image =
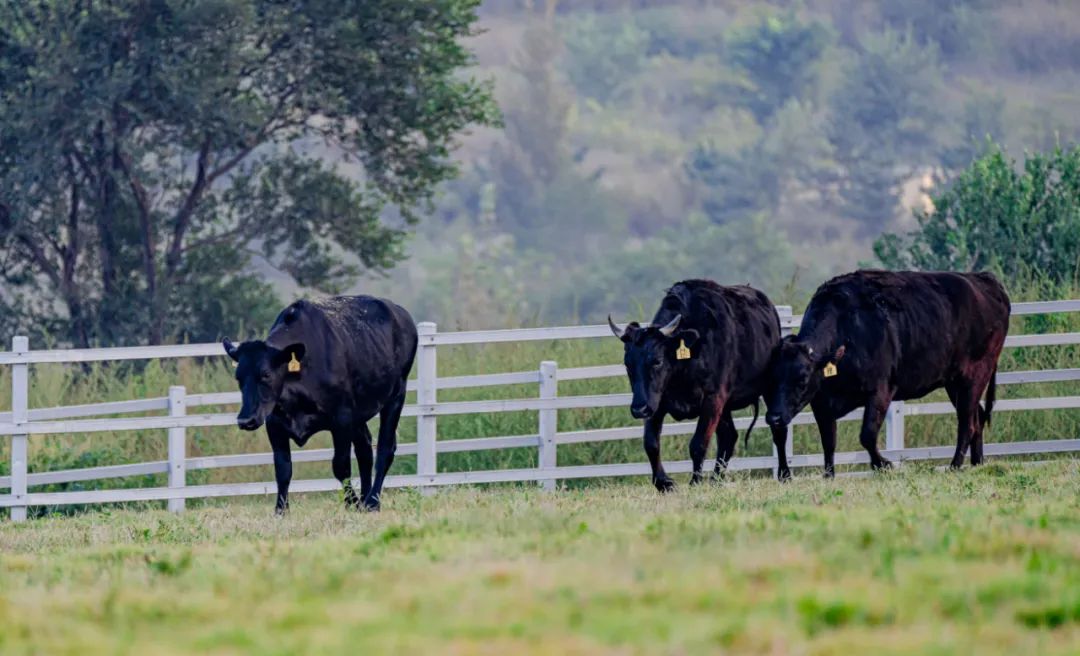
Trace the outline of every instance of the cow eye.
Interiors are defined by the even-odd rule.
[[[270,381],[272,377],[272,373],[268,371],[264,371],[261,375],[261,380],[265,382],[266,381]]]

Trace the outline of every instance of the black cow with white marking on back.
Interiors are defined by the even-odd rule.
[[[343,484],[347,506],[379,509],[381,489],[396,452],[396,431],[406,397],[406,383],[419,343],[414,322],[406,310],[387,300],[366,296],[352,296],[313,301],[297,301],[280,312],[266,339],[235,344],[227,339],[222,343],[229,356],[237,362],[236,378],[242,393],[242,406],[236,421],[242,430],[255,431],[265,423],[273,453],[278,492],[275,510],[280,514],[287,510],[292,468],[290,440],[302,447],[315,432],[330,431],[333,439],[332,473]],[[380,420],[374,483],[372,479],[372,437],[366,423],[377,414]],[[359,498],[351,486],[350,445],[355,451],[361,482]]]
[[[663,493],[674,488],[674,481],[665,473],[660,457],[660,434],[666,414],[678,420],[698,419],[689,449],[693,465],[692,485],[701,482],[703,461],[713,432],[717,435],[717,460],[715,474],[720,475],[733,456],[737,435],[731,412],[754,404],[755,420],[759,399],[766,389],[770,363],[780,339],[780,322],[775,307],[763,293],[748,286],[722,286],[710,280],[686,280],[670,287],[649,327],[641,327],[636,321],[621,329],[608,318],[613,333],[624,342],[624,360],[633,393],[631,412],[634,417],[645,420],[644,447],[650,461],[654,486]],[[773,428],[772,432],[778,455],[778,477],[782,480],[790,476],[785,454],[786,428]]]
[[[990,421],[995,396],[997,363],[1007,335],[1011,304],[1005,289],[991,273],[976,273],[859,271],[834,278],[819,287],[808,306],[797,336],[784,338],[774,370],[775,385],[766,396],[768,424],[783,427],[809,402],[821,434],[826,478],[833,475],[837,419],[860,407],[865,407],[859,441],[869,453],[872,467],[878,469],[891,465],[877,450],[877,435],[891,401],[919,398],[944,387],[958,414],[957,444],[951,467],[960,467],[969,445],[973,466],[983,461],[983,431]],[[978,404],[985,390],[985,409]]]

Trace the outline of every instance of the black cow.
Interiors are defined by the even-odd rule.
[[[837,419],[859,407],[865,407],[860,439],[876,470],[891,465],[877,449],[877,435],[891,400],[916,399],[944,386],[958,414],[957,446],[951,465],[959,468],[970,443],[972,465],[982,461],[984,427],[989,424],[995,395],[997,364],[1007,333],[1012,304],[1000,282],[991,274],[858,271],[829,280],[817,290],[808,307],[797,336],[784,338],[774,371],[775,384],[766,396],[767,422],[774,427],[785,426],[809,402],[820,430],[826,478],[833,475]],[[986,391],[985,410],[978,402]]]
[[[699,419],[689,449],[693,465],[692,485],[702,481],[702,465],[713,431],[717,436],[716,475],[720,475],[733,455],[737,437],[731,411],[755,405],[755,421],[759,399],[766,387],[770,361],[780,340],[780,322],[774,306],[763,293],[748,286],[721,286],[709,280],[689,280],[677,283],[668,290],[649,328],[634,322],[622,330],[609,319],[612,332],[624,342],[624,360],[633,393],[631,412],[635,418],[645,419],[644,447],[650,461],[654,485],[663,493],[674,488],[674,483],[664,470],[660,457],[660,436],[665,414],[678,420]],[[772,432],[778,455],[778,476],[783,480],[790,476],[785,454],[786,428],[777,426]]]
[[[227,339],[223,342],[226,351],[237,363],[236,378],[242,393],[242,406],[236,421],[242,430],[254,431],[265,423],[273,452],[278,491],[276,509],[279,514],[288,508],[288,490],[292,474],[290,439],[302,447],[314,433],[330,430],[333,440],[332,471],[344,487],[346,504],[377,511],[384,479],[396,453],[396,429],[406,398],[406,382],[418,345],[417,331],[409,312],[392,302],[364,295],[294,302],[279,314],[265,341],[250,341],[235,345]],[[380,421],[374,484],[372,480],[372,437],[366,422],[378,413]],[[350,444],[356,453],[362,492],[358,498],[351,485]]]

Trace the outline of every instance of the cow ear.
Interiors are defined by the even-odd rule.
[[[625,343],[629,344],[634,340],[641,328],[640,324],[636,320],[628,324],[625,328],[620,339]]]
[[[841,345],[837,350],[834,355],[833,361],[836,362],[840,361],[844,356],[846,352],[846,345]]]
[[[288,364],[290,372],[295,373],[300,371],[300,366],[303,362],[306,354],[306,348],[304,344],[300,343],[294,343],[277,352],[274,357],[273,363],[275,368]]]
[[[225,338],[222,343],[225,351],[229,357],[238,362],[239,358],[239,349],[229,338]]]
[[[700,338],[700,335],[698,331],[693,329],[688,329],[677,332],[672,339],[678,340],[685,344],[688,347],[692,347],[696,346]]]

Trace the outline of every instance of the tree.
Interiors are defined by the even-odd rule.
[[[906,0],[902,2],[880,2],[881,16],[887,26],[900,30],[910,30],[924,45],[935,44],[948,59],[970,54],[982,45],[994,7],[1001,4],[1000,0]]]
[[[754,24],[735,30],[728,39],[727,51],[730,62],[748,77],[749,88],[745,89],[743,101],[761,123],[765,122],[790,99],[805,99],[817,84],[819,62],[830,41],[829,31],[820,22],[802,23],[792,10],[783,14],[765,16]]]
[[[578,169],[588,149],[574,150],[569,133],[569,117],[572,106],[571,98],[554,67],[562,45],[553,28],[552,4],[549,0],[545,19],[535,18],[524,33],[521,46],[512,63],[517,83],[502,105],[506,132],[491,150],[489,174],[496,191],[495,220],[525,248],[550,249],[557,246],[583,247],[597,241],[607,242],[616,220],[608,194],[596,182],[603,171],[587,174]],[[567,234],[575,236],[568,245]]]
[[[334,292],[365,271],[381,272],[401,258],[404,232],[430,200],[434,188],[456,172],[448,157],[457,136],[467,125],[497,120],[488,85],[460,74],[472,59],[460,40],[473,33],[477,0],[318,0],[295,4],[263,0],[58,0],[54,2],[2,3],[0,18],[0,270],[9,287],[1,310],[27,327],[47,327],[78,345],[212,338],[278,303],[252,270],[253,257],[286,273],[301,286]],[[381,219],[389,207],[402,219],[393,227]]]
[[[933,211],[916,211],[919,228],[907,235],[886,234],[874,243],[874,253],[886,267],[964,271],[995,270],[1009,278],[1030,276],[1033,272],[1055,284],[1074,284],[1080,272],[1080,147],[1029,156],[1020,170],[1001,148],[991,144],[990,151],[957,177],[949,187],[933,198]]]
[[[900,186],[929,155],[935,140],[940,114],[938,110],[943,82],[936,48],[919,44],[911,35],[887,31],[863,39],[861,55],[851,59],[845,68],[842,82],[829,101],[832,120],[829,136],[845,174],[839,192],[845,213],[860,223],[864,234],[876,235],[896,217]]]
[[[569,23],[566,31],[565,44],[568,52],[566,72],[571,81],[580,93],[603,102],[609,101],[623,81],[634,77],[645,63],[649,34],[635,23],[632,16],[617,14],[614,19],[593,14],[587,14],[581,18]]]
[[[791,258],[791,247],[784,236],[771,227],[763,214],[748,215],[720,226],[699,213],[692,213],[678,226],[664,229],[647,239],[611,250],[585,263],[580,273],[556,296],[556,306],[574,306],[583,321],[601,321],[609,313],[636,312],[638,307],[649,312],[665,289],[678,280],[696,277],[710,278],[725,284],[751,284],[765,290],[781,290],[795,268]]]
[[[758,213],[775,217],[786,194],[801,188],[817,189],[831,182],[833,168],[831,146],[822,135],[822,118],[808,105],[791,100],[778,110],[766,126],[767,130],[759,139],[733,153],[722,151],[707,141],[692,150],[685,165],[685,171],[701,209],[714,223],[722,224]]]
[[[943,146],[939,157],[942,165],[949,171],[962,170],[987,152],[987,146],[1001,139],[1005,131],[1005,100],[1004,96],[981,93],[976,93],[965,102],[962,114],[959,118],[959,137],[954,143]]]

